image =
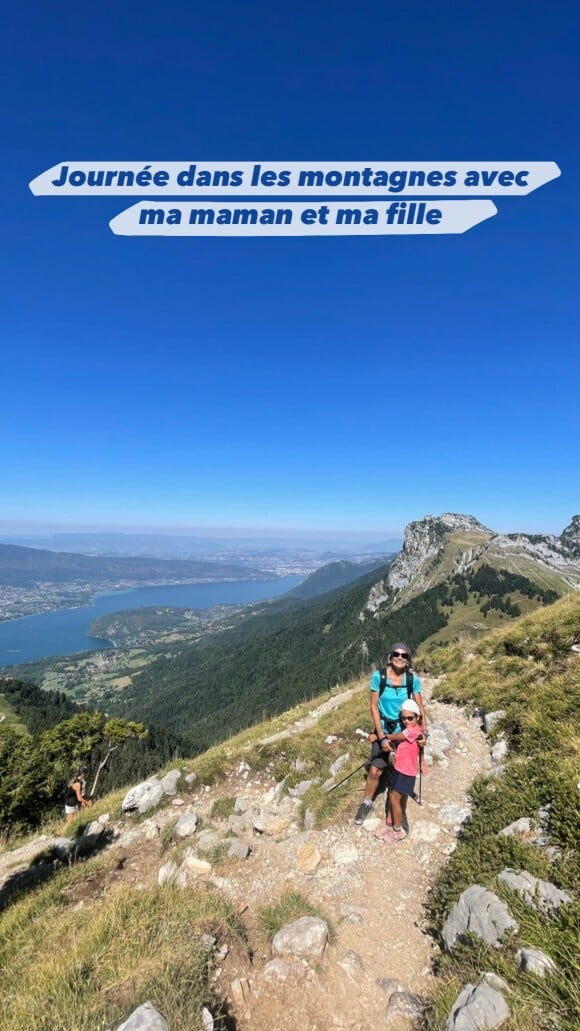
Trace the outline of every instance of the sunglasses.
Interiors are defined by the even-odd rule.
[[[417,718],[415,714],[411,715],[407,715],[407,716],[403,715],[400,717],[401,721],[411,721]]]
[[[406,652],[398,651],[394,651],[392,652],[391,653],[391,657],[398,657],[407,660],[409,659],[409,654]]]

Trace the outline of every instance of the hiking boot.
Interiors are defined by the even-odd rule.
[[[354,821],[355,825],[362,825],[369,814],[372,808],[372,802],[367,802],[363,801],[359,806]]]

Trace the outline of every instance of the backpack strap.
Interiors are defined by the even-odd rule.
[[[413,695],[414,678],[414,674],[412,670],[407,669],[406,671],[405,684],[409,701]],[[380,675],[379,698],[380,699],[387,685],[387,671],[385,667],[379,670]]]

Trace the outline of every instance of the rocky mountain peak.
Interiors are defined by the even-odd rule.
[[[417,581],[417,576],[430,558],[434,558],[443,548],[448,537],[457,532],[478,534],[483,538],[491,536],[491,532],[472,516],[454,513],[445,513],[439,516],[426,515],[422,520],[409,523],[405,528],[403,548],[390,568],[387,581],[389,588],[402,589]]]
[[[562,539],[567,541],[580,542],[580,515],[579,514],[573,516],[568,526],[562,531],[561,538]]]

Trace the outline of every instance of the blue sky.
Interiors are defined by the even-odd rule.
[[[103,2],[98,9],[34,4],[11,14],[3,39],[3,209],[1,479],[0,528],[6,533],[47,528],[192,529],[197,526],[326,528],[392,535],[411,519],[446,511],[469,512],[497,530],[559,531],[579,509],[578,186],[578,13],[568,5],[491,4],[481,11],[454,2],[399,9],[385,2],[272,5],[145,3],[137,7]],[[527,197],[497,199],[498,215],[462,236],[229,239],[121,238],[110,233],[108,221],[129,204],[125,198],[34,198],[27,183],[46,168],[63,161],[557,161],[563,175]]]

